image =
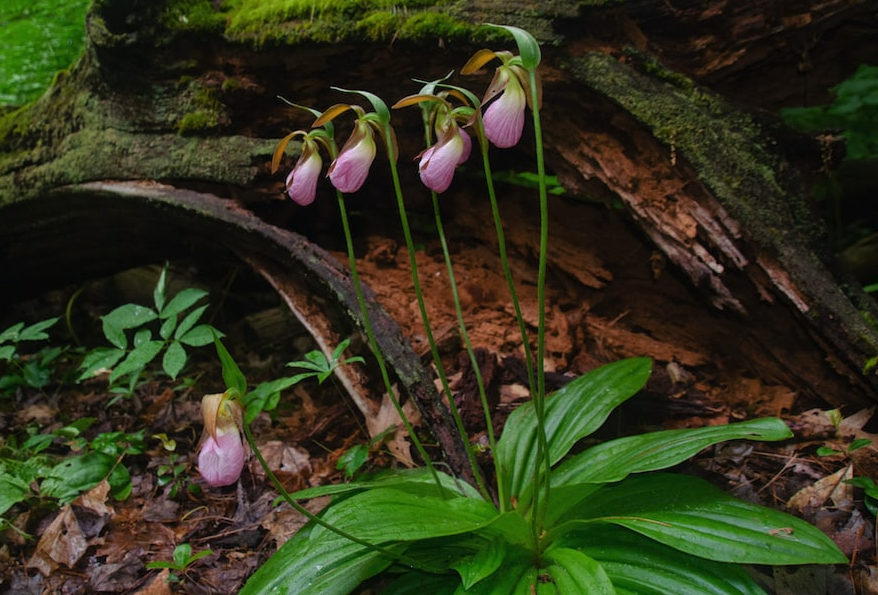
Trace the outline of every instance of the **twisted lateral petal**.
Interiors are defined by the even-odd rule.
[[[230,485],[237,481],[242,471],[246,456],[240,435],[235,427],[234,432],[222,433],[218,432],[217,438],[208,435],[203,444],[198,459],[198,467],[201,474],[208,484],[215,487]]]
[[[359,190],[367,178],[371,164],[376,154],[376,147],[371,128],[365,123],[358,123],[357,127],[329,169],[328,175],[333,186],[342,193],[351,193]]]
[[[508,71],[498,70],[498,75],[489,90],[489,94],[498,92],[497,86],[501,86],[502,94],[490,104],[484,112],[483,119],[485,134],[489,141],[499,148],[508,148],[518,143],[521,137],[524,125],[524,115],[526,104],[526,98],[524,90],[519,80],[515,75]]]
[[[457,126],[453,124],[435,146],[430,147],[422,153],[419,165],[419,171],[420,177],[425,186],[437,193],[443,193],[450,185],[454,174],[455,168],[467,159],[471,150],[471,138]]]
[[[316,194],[316,186],[322,167],[322,159],[315,147],[311,147],[310,143],[306,143],[298,161],[286,179],[287,193],[291,199],[299,205],[306,206],[314,201]]]

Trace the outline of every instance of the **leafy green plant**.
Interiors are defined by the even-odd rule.
[[[247,392],[245,385],[241,390],[242,394],[247,393],[244,401],[245,409],[245,422],[250,423],[261,411],[272,411],[277,407],[282,391],[309,378],[316,378],[320,384],[330,377],[338,366],[365,361],[359,356],[344,359],[343,354],[350,344],[350,339],[346,339],[339,344],[328,358],[322,351],[314,350],[305,354],[303,360],[286,363],[287,367],[298,368],[308,370],[290,377],[285,377],[259,384],[251,391]]]
[[[836,97],[831,104],[807,107],[783,108],[780,114],[786,122],[795,128],[806,131],[815,131],[831,129],[841,129],[847,142],[847,159],[854,160],[878,157],[878,66],[862,64],[853,75],[831,89]]]
[[[370,591],[393,595],[421,593],[530,595],[552,593],[618,595],[757,595],[763,592],[740,564],[784,564],[845,563],[845,557],[828,537],[807,523],[782,512],[738,500],[698,477],[664,472],[710,446],[726,440],[780,441],[792,435],[781,419],[765,418],[723,426],[653,432],[596,443],[592,437],[614,410],[644,387],[653,365],[646,357],[623,360],[583,374],[552,395],[547,395],[544,369],[549,180],[543,159],[540,118],[539,45],[524,29],[498,26],[512,36],[520,52],[479,50],[463,68],[462,74],[475,73],[494,60],[501,62],[482,102],[471,92],[441,80],[425,83],[420,92],[399,100],[392,108],[420,107],[428,146],[419,156],[419,176],[432,193],[436,230],[443,248],[462,342],[471,362],[484,411],[493,474],[483,469],[468,441],[433,337],[420,286],[414,244],[397,168],[397,148],[388,104],[370,92],[334,89],[369,105],[339,103],[322,112],[304,107],[316,117],[310,131],[293,131],[280,142],[273,161],[276,166],[291,139],[301,139],[301,155],[287,179],[287,195],[302,206],[312,203],[322,166],[321,148],[333,159],[328,176],[335,188],[365,334],[390,398],[424,467],[357,476],[357,480],[288,494],[261,455],[241,408],[260,399],[248,396],[244,375],[217,339],[226,392],[204,397],[217,404],[205,410],[210,450],[201,449],[221,487],[235,481],[242,467],[239,427],[270,480],[289,504],[310,520],[248,580],[241,595],[346,595],[368,583]],[[448,475],[433,462],[400,405],[372,329],[357,269],[344,195],[359,190],[376,155],[377,138],[386,153],[419,308],[449,411],[466,443],[473,483]],[[491,412],[460,305],[437,196],[449,187],[456,167],[466,160],[471,143],[478,142],[496,231],[499,254],[519,327],[533,399],[512,411],[499,438],[494,435]],[[535,350],[531,346],[505,250],[503,226],[490,165],[489,144],[506,149],[520,140],[527,106],[531,108],[540,214]],[[333,121],[343,114],[354,114],[353,132],[340,151],[335,143]],[[297,500],[331,495],[332,501],[316,516]],[[362,448],[340,463],[350,478],[364,462]]]
[[[185,347],[200,347],[211,343],[216,330],[208,324],[198,322],[209,305],[195,305],[207,296],[207,291],[195,288],[185,288],[168,301],[166,294],[167,266],[162,271],[153,293],[154,308],[130,303],[118,307],[101,318],[104,335],[112,346],[96,348],[87,353],[81,365],[82,372],[79,379],[83,380],[109,371],[110,390],[117,395],[111,403],[126,395],[132,395],[146,367],[162,353],[161,368],[168,376],[175,379],[187,362],[188,354]],[[157,335],[152,324],[157,323]],[[129,341],[129,332],[133,333]]]
[[[10,436],[0,451],[0,515],[4,515],[17,504],[52,507],[68,503],[106,479],[113,497],[122,500],[130,495],[132,488],[130,473],[122,462],[125,456],[144,453],[143,431],[134,433],[114,432],[101,433],[88,441],[82,434],[96,421],[92,418],[83,418],[45,434],[31,429],[29,436],[19,446],[14,436]],[[47,449],[59,440],[71,450],[65,455],[47,454]]]
[[[754,594],[762,592],[739,564],[845,563],[845,559],[831,540],[813,526],[784,513],[738,500],[700,478],[656,472],[679,463],[718,441],[737,439],[772,441],[790,438],[790,430],[779,419],[767,418],[723,426],[663,431],[615,439],[567,456],[576,443],[599,428],[613,409],[637,392],[647,379],[652,363],[644,358],[612,363],[578,378],[546,400],[546,437],[552,465],[546,494],[533,478],[537,452],[536,413],[531,401],[513,412],[497,445],[496,464],[505,471],[506,500],[494,505],[472,488],[442,473],[439,488],[423,469],[397,471],[358,482],[309,489],[292,495],[296,499],[332,494],[336,499],[320,514],[320,521],[368,542],[359,544],[314,521],[294,536],[252,577],[241,594],[294,593],[349,594],[363,581],[383,571],[393,580],[381,592],[391,594],[418,592],[531,594],[534,584],[557,593],[597,593]],[[533,518],[540,518],[535,532]]]
[[[60,318],[54,317],[26,326],[24,322],[19,322],[0,332],[0,364],[6,364],[0,367],[0,394],[6,394],[18,387],[27,387],[40,389],[50,384],[54,371],[54,362],[66,349],[59,347],[45,347],[32,354],[21,354],[20,343],[48,340],[49,336],[47,332]]]
[[[147,563],[146,567],[150,569],[162,569],[166,568],[171,570],[167,580],[170,582],[177,582],[181,579],[179,575],[184,575],[192,564],[204,557],[214,554],[210,549],[202,550],[193,554],[191,545],[187,543],[176,545],[172,555],[173,561],[156,561]]]

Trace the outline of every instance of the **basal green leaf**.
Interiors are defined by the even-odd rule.
[[[208,292],[195,288],[188,288],[181,291],[172,298],[170,302],[160,311],[159,316],[164,319],[172,316],[176,316],[189,308],[204,297],[208,295]]]
[[[415,495],[440,496],[434,477],[425,467],[402,469],[368,479],[340,484],[332,484],[310,488],[293,493],[292,497],[296,499],[308,499],[326,495],[339,495],[383,487],[389,487]],[[468,483],[456,479],[440,471],[436,471],[443,487],[451,494],[463,496],[470,498],[481,499],[480,493]]]
[[[552,465],[559,461],[577,441],[598,429],[613,409],[639,391],[645,383],[651,370],[651,360],[644,358],[632,358],[605,365],[574,380],[547,398],[545,403],[546,435]],[[536,418],[532,401],[522,405],[511,414],[497,443],[496,464],[500,466],[507,487],[506,492],[509,496],[518,500],[520,510],[525,510],[530,503],[526,495],[529,491],[537,449]]]
[[[782,512],[740,500],[701,479],[678,474],[653,474],[631,477],[617,484],[603,487],[564,516],[565,522],[554,531],[562,533],[576,527],[599,522],[619,525],[689,554],[723,562],[766,564],[823,564],[846,563],[846,558],[825,534],[802,520]]]
[[[187,360],[187,354],[185,350],[178,341],[172,341],[168,346],[164,354],[162,364],[164,372],[174,380],[185,365]]]
[[[717,562],[696,557],[647,539],[620,527],[608,526],[591,526],[581,532],[569,535],[563,540],[565,548],[576,548],[599,563],[619,594],[647,595],[766,595],[740,565]]]
[[[663,469],[685,461],[710,445],[729,440],[744,439],[766,441],[777,441],[791,437],[792,433],[783,421],[776,418],[764,418],[728,425],[654,432],[611,440],[588,449],[568,459],[551,472],[552,498],[549,513],[549,523],[591,492],[582,486],[588,483],[609,483],[619,481],[631,474]]]
[[[301,530],[284,544],[246,583],[238,595],[348,595],[363,581],[377,574],[389,566],[392,560],[366,547],[332,533],[322,535],[319,539],[312,534],[316,526],[310,525]]]
[[[503,561],[507,553],[506,540],[498,537],[490,538],[475,536],[480,542],[474,553],[452,563],[448,566],[457,570],[461,578],[461,583],[466,590],[470,588],[495,572]]]
[[[382,543],[400,541],[413,541],[470,532],[489,525],[499,514],[493,505],[480,499],[461,497],[443,498],[436,496],[422,496],[391,488],[377,488],[358,493],[330,505],[322,515],[325,520],[347,532],[371,543]],[[330,531],[322,526],[314,529],[315,539]]]
[[[615,595],[615,591],[612,583],[601,565],[592,558],[578,550],[569,548],[560,547],[552,549],[545,554],[542,565],[556,586],[558,594],[567,595],[577,595],[581,594],[596,595]]]

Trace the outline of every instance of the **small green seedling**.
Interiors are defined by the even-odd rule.
[[[195,305],[208,295],[206,291],[195,288],[185,288],[168,301],[166,294],[167,265],[161,273],[153,293],[154,308],[131,303],[120,306],[101,318],[105,337],[112,346],[93,349],[85,357],[81,365],[80,381],[109,372],[110,392],[117,394],[110,404],[125,396],[132,396],[145,368],[162,353],[162,370],[174,380],[182,370],[189,358],[185,347],[200,347],[211,343],[216,330],[208,324],[197,324],[209,305]],[[134,331],[129,341],[128,331]],[[157,327],[157,337],[154,333]]]
[[[27,387],[41,389],[50,383],[54,370],[53,364],[65,350],[59,347],[45,347],[32,354],[22,354],[19,350],[19,343],[48,340],[49,335],[45,332],[59,320],[56,316],[27,326],[22,322],[12,325],[0,333],[0,394],[8,393],[18,387]]]
[[[211,550],[203,550],[193,554],[191,546],[188,542],[176,546],[173,552],[173,561],[157,561],[146,563],[147,569],[170,569],[170,573],[168,577],[168,582],[180,582],[180,575],[185,575],[189,567],[195,562],[200,559],[213,554]]]

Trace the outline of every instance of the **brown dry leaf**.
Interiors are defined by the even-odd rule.
[[[271,470],[277,472],[279,471],[293,473],[301,473],[306,471],[310,472],[311,468],[310,455],[307,450],[300,447],[290,445],[281,441],[276,440],[267,442],[259,446],[259,449]],[[260,473],[262,468],[259,465],[258,469]]]
[[[842,469],[818,481],[794,494],[788,503],[788,509],[807,515],[823,507],[830,499],[835,507],[842,507],[850,505],[853,501],[853,487],[844,481],[853,477],[853,471],[852,466],[848,465]]]
[[[143,587],[132,594],[135,595],[171,595],[172,592],[167,579],[168,579],[170,573],[169,569],[165,568],[148,583]]]
[[[385,394],[378,412],[374,416],[366,418],[365,422],[370,435],[373,439],[384,432],[389,428],[396,427],[396,432],[385,438],[384,443],[392,455],[400,462],[409,467],[415,467],[410,451],[410,447],[402,421],[389,395]],[[404,413],[412,425],[416,425],[420,420],[419,412],[415,408],[413,403],[410,399],[402,407]]]
[[[30,560],[27,565],[38,570],[47,577],[62,564],[72,569],[84,554],[88,547],[88,543],[81,530],[77,521],[71,505],[65,505],[42,535]]]

